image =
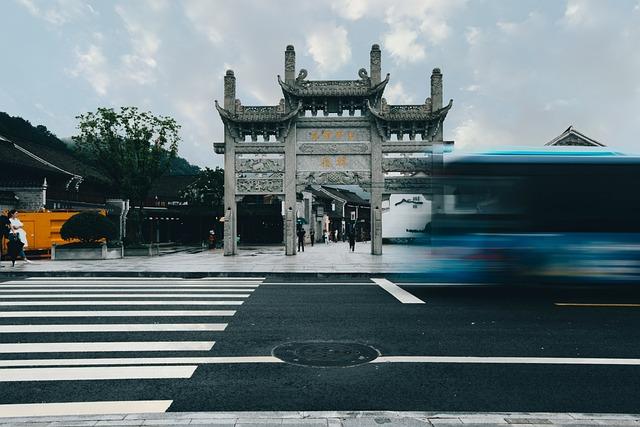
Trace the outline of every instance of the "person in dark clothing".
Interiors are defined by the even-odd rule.
[[[9,239],[10,227],[10,221],[6,211],[4,211],[0,217],[0,262],[2,259],[2,250],[4,246],[4,241]]]
[[[352,252],[355,251],[355,241],[356,243],[355,233],[351,232],[349,235],[349,245],[350,249]]]
[[[304,252],[304,240],[306,233],[307,232],[303,229],[305,228],[300,227],[297,233],[298,241],[298,251],[300,251]]]
[[[310,239],[311,245],[313,248],[314,244],[315,238],[315,233],[314,229],[311,229],[310,232]]]

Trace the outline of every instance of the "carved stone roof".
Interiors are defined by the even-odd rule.
[[[368,98],[376,95],[381,94],[389,80],[389,73],[384,80],[377,84],[372,86],[371,80],[365,69],[360,69],[359,74],[360,80],[305,80],[307,76],[307,71],[302,69],[293,84],[285,83],[278,75],[278,81],[285,95],[297,97],[361,97]]]
[[[367,105],[368,109],[376,118],[387,121],[403,122],[410,121],[435,121],[445,117],[452,106],[453,100],[449,101],[448,105],[435,111],[431,111],[431,100],[427,99],[425,104],[417,105],[388,105],[383,97],[379,108],[377,109],[369,103]]]
[[[278,106],[243,106],[239,100],[236,100],[235,113],[219,106],[216,99],[215,104],[216,108],[223,119],[234,122],[251,123],[275,123],[287,121],[297,115],[303,105],[300,103],[293,109],[287,112],[283,99]]]

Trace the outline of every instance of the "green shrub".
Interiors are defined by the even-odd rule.
[[[111,240],[117,238],[117,226],[110,220],[97,212],[89,211],[85,211],[77,214],[67,220],[63,225],[60,232],[61,236],[64,240],[68,240],[77,239],[84,243],[95,243],[103,239]]]

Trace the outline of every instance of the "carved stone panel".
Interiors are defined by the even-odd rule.
[[[403,158],[383,158],[382,164],[384,172],[427,172],[431,170],[432,159],[423,157],[421,158],[411,158],[405,157]]]
[[[257,158],[253,159],[241,158],[236,158],[236,172],[253,172],[257,173],[266,172],[284,172],[284,158],[275,159],[269,158]]]
[[[297,171],[305,171],[358,170],[370,170],[370,157],[366,155],[298,155],[296,161]]]
[[[236,193],[243,194],[249,194],[282,193],[284,188],[283,183],[283,179],[273,178],[236,178]]]
[[[328,128],[297,128],[297,141],[326,142],[345,142],[370,141],[370,128]]]
[[[301,154],[370,154],[371,150],[369,143],[350,143],[340,142],[338,143],[300,143],[298,146],[298,152]]]
[[[370,184],[371,179],[371,175],[370,171],[303,171],[301,172],[297,172],[297,185],[311,185],[315,184],[322,185],[330,184],[337,185],[365,185]]]
[[[284,144],[278,143],[252,143],[242,142],[240,143],[236,143],[235,146],[236,153],[241,154],[241,153],[252,154],[279,153],[284,153],[285,149]]]
[[[432,190],[432,179],[429,177],[385,177],[384,193],[409,194],[429,194]]]

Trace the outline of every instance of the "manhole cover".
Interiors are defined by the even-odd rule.
[[[378,351],[372,347],[356,343],[322,342],[294,342],[281,345],[274,348],[273,355],[285,362],[298,365],[318,367],[340,367],[353,366],[367,363],[377,358],[379,355]]]

